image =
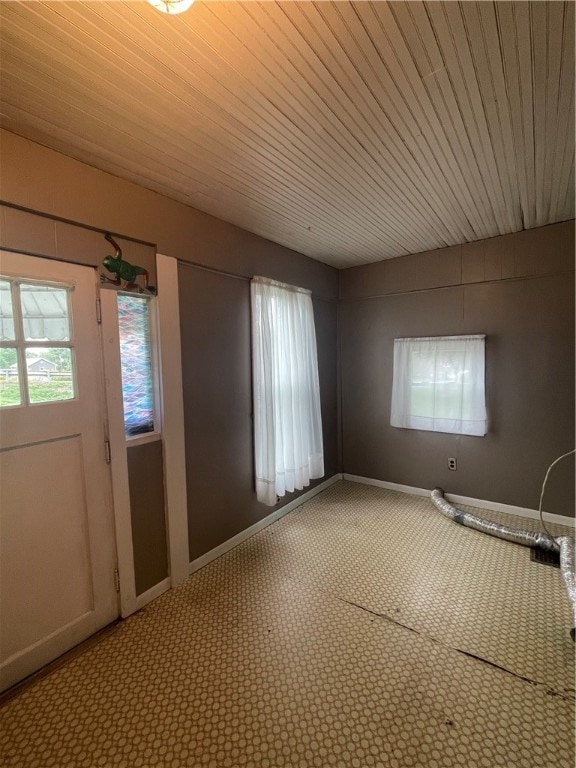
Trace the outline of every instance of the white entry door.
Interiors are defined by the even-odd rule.
[[[0,251],[0,691],[10,687],[118,617],[118,598],[115,587],[116,552],[109,468],[107,464],[101,353],[96,307],[96,272],[92,268]]]

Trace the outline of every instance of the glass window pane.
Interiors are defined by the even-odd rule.
[[[13,340],[15,337],[13,313],[11,290],[11,283],[6,280],[0,280],[0,340]]]
[[[395,338],[391,417],[390,422],[393,427],[480,436],[486,435],[487,426],[484,382],[485,378],[485,336],[481,334],[447,337]]]
[[[154,431],[153,393],[149,325],[149,304],[146,298],[119,294],[118,299],[118,310],[125,428],[126,437]]]
[[[71,339],[70,325],[68,311],[68,289],[42,285],[20,284],[20,292],[24,329],[24,338],[28,341],[67,341]]]
[[[12,406],[21,404],[21,397],[19,381],[19,374],[17,362],[17,353],[16,349],[10,348],[0,348],[0,407]]]
[[[72,350],[68,348],[55,348],[43,349],[35,348],[26,350],[26,359],[29,397],[30,403],[45,403],[73,399],[75,395],[74,377],[72,362]]]

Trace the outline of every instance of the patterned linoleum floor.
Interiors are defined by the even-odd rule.
[[[12,768],[131,767],[290,768],[409,768],[574,767],[574,646],[569,636],[570,613],[558,569],[531,562],[529,550],[458,526],[442,517],[427,499],[341,481],[207,567],[127,621],[98,644],[8,702],[0,711],[0,765]],[[490,518],[536,529],[536,523],[490,512]]]

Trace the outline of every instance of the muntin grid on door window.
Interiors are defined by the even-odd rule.
[[[70,308],[70,296],[73,286],[35,280],[31,281],[0,276],[0,408],[28,406],[74,399],[77,394],[72,316]]]

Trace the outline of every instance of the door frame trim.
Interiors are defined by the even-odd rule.
[[[116,291],[104,289],[100,291],[102,326],[102,345],[104,361],[109,440],[111,451],[111,467],[120,592],[120,610],[122,618],[129,616],[167,589],[180,583],[189,576],[188,515],[187,506],[183,394],[181,374],[180,328],[177,263],[175,258],[157,254],[157,267],[158,295],[155,301],[155,320],[157,324],[153,337],[158,346],[153,355],[158,362],[160,422],[162,426],[162,434],[155,434],[155,439],[163,442],[165,500],[169,577],[141,595],[136,594],[135,570],[127,455],[128,447],[124,431],[124,419],[119,332]]]
[[[107,433],[110,446],[110,468],[111,472],[114,515],[116,534],[117,564],[120,590],[120,614],[124,618],[138,610],[136,591],[134,557],[126,441],[125,437],[119,330],[116,292],[112,290],[100,290],[102,352],[104,361],[107,417]]]
[[[162,396],[161,400],[164,450],[164,473],[167,535],[170,581],[173,588],[188,577],[189,561],[189,548],[184,419],[178,277],[178,259],[157,253],[156,259],[158,290],[157,308],[160,373]]]

